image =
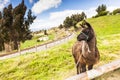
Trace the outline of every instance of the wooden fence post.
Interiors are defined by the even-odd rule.
[[[89,80],[100,76],[106,73],[114,70],[120,68],[120,60],[115,60],[117,61],[114,61],[108,64],[106,64],[97,68],[98,69],[93,69],[89,71],[87,71],[78,75],[73,76],[65,80]]]

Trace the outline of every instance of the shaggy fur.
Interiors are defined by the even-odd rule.
[[[75,43],[72,49],[72,53],[75,61],[77,70],[77,74],[81,73],[86,71],[86,65],[88,65],[88,70],[92,69],[94,64],[96,64],[99,60],[100,57],[98,49],[96,45],[97,45],[96,37],[93,29],[89,23],[87,22],[85,22],[83,26],[83,24],[81,25],[83,29],[82,32],[84,33],[80,33],[77,38],[78,41]]]

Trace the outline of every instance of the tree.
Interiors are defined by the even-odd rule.
[[[33,22],[36,18],[36,16],[32,15],[32,11],[29,9],[27,17],[27,22],[30,24],[28,26],[33,23]]]
[[[32,15],[32,11],[29,9],[27,16],[27,19],[26,17],[25,22],[23,26],[24,26],[24,30],[27,30],[23,32],[25,33],[22,35],[24,35],[23,42],[26,40],[30,40],[32,38],[31,31],[30,32],[29,27],[33,22],[36,18],[36,16]]]
[[[19,49],[18,48],[20,45],[21,40],[23,42],[25,42],[27,40],[32,38],[31,31],[29,30],[29,26],[32,24],[36,17],[37,16],[33,16],[31,10],[28,11],[27,18],[23,17],[25,16],[25,11],[26,13],[27,8],[24,3],[24,0],[22,0],[22,3],[15,7],[15,9],[13,11],[14,20],[13,27],[15,28],[14,32],[15,32],[14,38],[15,36],[14,42],[15,46],[14,44],[15,49]]]
[[[47,30],[44,30],[44,35],[48,35]]]
[[[106,5],[102,4],[103,5],[98,6],[97,10],[96,8],[97,15],[94,16],[96,17],[103,16],[108,14],[110,12],[105,10],[107,9]]]
[[[106,5],[103,4],[99,6],[98,7],[96,10],[97,13],[99,14],[104,11],[106,11],[107,8]]]
[[[72,25],[72,19],[70,17],[66,17],[66,18],[63,23],[65,28],[70,28]]]
[[[26,5],[24,4],[24,0],[22,0],[22,1],[19,5],[14,8],[12,8],[12,4],[8,5],[8,7],[6,7],[3,9],[3,13],[0,12],[0,34],[1,32],[0,37],[1,37],[0,41],[3,41],[4,42],[4,46],[6,51],[9,52],[13,50],[18,49],[20,45],[20,42],[25,42],[27,40],[32,38],[31,31],[29,30],[29,26],[32,24],[36,17],[37,16],[33,16],[31,10],[28,11],[27,18],[25,18],[25,14],[27,9]]]
[[[2,23],[1,29],[2,27],[2,32],[4,44],[5,50],[8,52],[12,50],[13,49],[12,42],[12,38],[11,40],[12,34],[12,23],[13,19],[12,14],[12,4],[10,4],[10,6],[9,4],[7,8],[6,6],[3,10],[3,14]]]
[[[87,18],[86,14],[83,12],[82,11],[81,16],[82,20]]]
[[[4,48],[4,44],[2,43],[4,43],[3,39],[2,28],[2,12],[0,10],[0,50],[1,52]]]
[[[82,14],[73,14],[72,16],[68,17],[67,16],[63,23],[65,28],[71,28],[69,27],[74,26],[75,29],[77,29],[77,28],[76,24],[81,21],[85,19],[86,18],[87,18],[84,12],[80,13]]]
[[[27,8],[24,3],[24,0],[22,0],[22,2],[17,6],[13,9],[13,16],[14,20],[13,24],[14,30],[13,29],[14,36],[13,34],[14,37],[14,41],[13,39],[14,45],[14,49],[18,49],[19,45],[20,45],[20,41],[24,40],[23,39],[24,31],[25,30],[23,25],[24,21],[24,16]]]
[[[2,12],[0,10],[0,21],[2,18]]]
[[[58,28],[61,29],[63,28],[63,25],[61,23]]]
[[[120,8],[116,8],[118,9],[113,10],[113,15],[116,15],[118,12],[120,15]]]
[[[96,11],[99,15],[101,11],[101,7],[99,5],[98,8],[97,7]]]
[[[107,8],[106,5],[102,4],[101,7],[101,11],[106,11]]]

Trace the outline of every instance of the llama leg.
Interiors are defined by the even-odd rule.
[[[82,68],[80,62],[77,67],[77,74],[80,74],[82,72]]]
[[[78,75],[80,73],[80,69],[79,66],[80,68],[80,63],[75,59],[76,66],[77,72]]]
[[[82,64],[81,66],[82,70],[81,73],[86,71],[86,64]]]
[[[77,74],[79,74],[79,64],[77,64],[76,67],[77,70]]]
[[[88,70],[91,70],[93,67],[93,65],[89,65],[88,68]]]

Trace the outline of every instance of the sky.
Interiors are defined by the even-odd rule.
[[[104,4],[107,6],[107,10],[111,12],[112,11],[117,8],[120,8],[120,0],[24,0],[25,2],[26,7],[27,5],[27,12],[29,8],[30,9],[31,9],[33,13],[33,15],[36,15],[37,17],[34,21],[34,22],[30,27],[31,30],[33,31],[37,31],[43,29],[48,29],[52,27],[57,27],[61,24],[62,24],[64,20],[67,16],[72,16],[70,15],[80,13],[84,11],[88,18],[89,18],[97,14],[95,10],[99,5]],[[13,8],[19,4],[23,0],[0,0],[0,11],[2,11],[4,7],[9,6],[7,5],[11,3],[13,6]]]

